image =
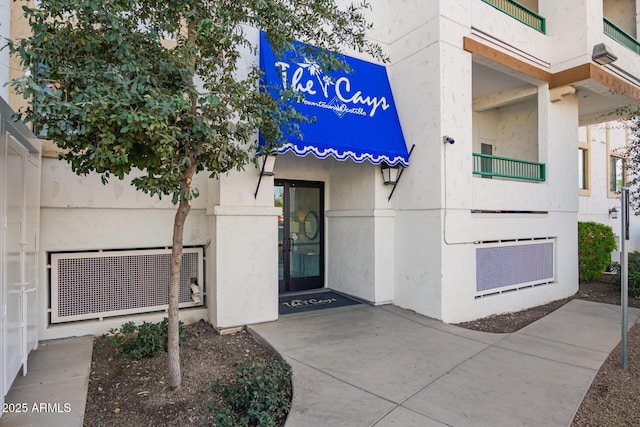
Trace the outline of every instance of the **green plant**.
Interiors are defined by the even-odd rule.
[[[640,252],[636,251],[628,254],[628,295],[632,297],[640,297]],[[611,263],[611,270],[614,274],[611,281],[619,286],[621,285],[621,266],[618,262]]]
[[[283,361],[257,361],[253,360],[248,363],[240,365],[236,368],[236,374],[235,381],[223,387],[219,381],[212,386],[212,392],[222,394],[223,402],[210,405],[210,409],[213,413],[216,426],[221,427],[247,426],[266,427],[281,425],[289,412],[292,393],[291,382],[291,368],[289,364]]]
[[[578,222],[578,229],[579,272],[581,282],[588,282],[592,281],[602,274],[610,264],[611,260],[611,252],[616,248],[616,244],[613,231],[611,227],[606,225],[594,222]]]
[[[107,336],[112,346],[118,353],[122,353],[127,357],[133,359],[139,359],[147,357],[153,357],[167,350],[168,319],[164,318],[161,322],[155,323],[144,322],[139,326],[131,321],[123,324],[120,329],[116,328],[110,330]],[[184,341],[184,323],[180,322],[179,333],[180,341]]]

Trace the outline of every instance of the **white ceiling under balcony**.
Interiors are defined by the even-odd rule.
[[[527,82],[478,63],[474,61],[472,68],[472,80],[473,100],[491,95],[512,90],[532,86]]]
[[[474,110],[484,110],[490,108],[494,108],[522,101],[536,92],[536,85],[522,79],[514,73],[508,74],[502,71],[499,65],[492,66],[490,67],[474,61],[472,68],[472,96],[474,104]]]
[[[474,60],[472,68],[472,94],[474,111],[481,111],[523,101],[529,97],[534,95],[538,85],[547,83],[542,81],[537,81],[530,76],[523,74],[481,57],[474,54]],[[616,118],[615,112],[622,107],[634,103],[633,99],[614,91],[607,86],[595,81],[591,77],[587,79],[569,84],[575,88],[579,106],[579,119],[580,125],[584,125],[602,122]],[[615,73],[615,69],[608,68],[608,72]]]
[[[587,125],[612,120],[622,116],[615,113],[623,106],[631,105],[634,101],[626,96],[616,92],[609,88],[592,80],[585,80],[572,85],[578,90],[576,94],[579,104],[579,119],[580,125]]]

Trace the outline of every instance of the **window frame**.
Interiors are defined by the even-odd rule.
[[[626,154],[616,150],[612,150],[610,144],[611,139],[610,124],[608,121],[606,127],[606,138],[607,154],[606,163],[607,173],[606,177],[607,197],[619,199],[621,195],[620,191],[611,190],[612,178],[611,164],[613,159],[620,159],[622,162],[622,183],[621,188],[628,184],[628,171],[626,159]],[[628,148],[629,130],[627,122],[619,122],[625,124],[625,139],[624,148]]]
[[[591,130],[590,126],[586,126],[586,141],[579,141],[578,146],[578,151],[582,150],[584,154],[582,167],[583,181],[584,186],[580,189],[580,182],[578,183],[579,195],[582,196],[591,196]]]

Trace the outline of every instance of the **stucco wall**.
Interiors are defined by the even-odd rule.
[[[609,152],[607,146],[611,150],[619,147],[623,147],[626,143],[627,133],[626,125],[621,122],[610,122],[609,124],[603,123],[590,126],[587,134],[587,127],[581,127],[579,141],[588,142],[589,156],[589,184],[588,194],[579,196],[579,204],[578,221],[594,221],[611,226],[619,243],[621,220],[620,212],[617,219],[612,219],[608,211],[615,206],[619,212],[621,208],[620,196],[612,195],[608,190],[609,181],[608,172]],[[632,213],[630,217],[630,239],[627,246],[630,251],[640,250],[640,218]],[[618,261],[619,257],[618,251],[613,251],[611,260]]]
[[[102,333],[122,323],[122,319],[112,319],[100,322],[94,321],[49,326],[47,312],[49,301],[50,271],[46,265],[48,253],[63,251],[92,251],[97,250],[154,248],[171,246],[175,209],[168,199],[159,200],[137,191],[130,184],[130,178],[122,181],[116,179],[104,186],[97,175],[79,176],[73,173],[67,163],[53,158],[43,158],[40,221],[40,275],[41,279],[40,306],[40,339],[49,339],[65,336],[90,333]],[[201,189],[201,195],[196,199],[185,224],[184,245],[203,246],[208,243],[206,214],[207,194],[206,188],[207,177],[203,175],[195,178],[193,185]],[[183,314],[188,318],[198,319],[206,315],[201,309]],[[135,318],[148,320],[163,317],[155,314],[150,316],[135,316]]]
[[[470,11],[471,21],[471,25],[476,31],[509,46],[517,47],[516,54],[522,55],[541,64],[549,64],[551,61],[550,37],[542,33],[535,29],[523,24],[514,25],[514,18],[492,6],[482,1],[466,0],[467,6]],[[545,0],[540,0],[540,13],[544,18],[543,8]]]
[[[510,105],[480,112],[473,112],[474,141],[473,152],[481,153],[481,144],[491,144],[493,148],[493,155],[521,160],[538,161],[538,120],[537,97],[533,97]]]

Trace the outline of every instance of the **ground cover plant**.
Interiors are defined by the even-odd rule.
[[[259,360],[251,360],[250,362],[239,365],[236,369],[236,377],[234,382],[225,385],[218,379],[211,390],[222,395],[224,400],[220,403],[214,402],[210,407],[215,421],[215,425],[219,427],[247,427],[251,426],[270,427],[283,424],[289,411],[292,397],[291,380],[292,371],[287,362],[272,360],[267,361]]]
[[[628,254],[628,292],[630,297],[640,297],[640,252],[635,251]],[[621,267],[620,263],[614,262],[611,267],[613,274],[611,279],[617,286],[621,286]]]
[[[166,317],[163,321],[156,323],[144,322],[138,326],[132,321],[123,324],[121,328],[111,329],[109,333],[103,337],[108,340],[118,355],[122,354],[126,357],[133,359],[141,359],[147,357],[153,357],[167,351],[168,333],[168,320]],[[179,334],[180,342],[184,342],[184,324],[180,321],[179,328]]]

